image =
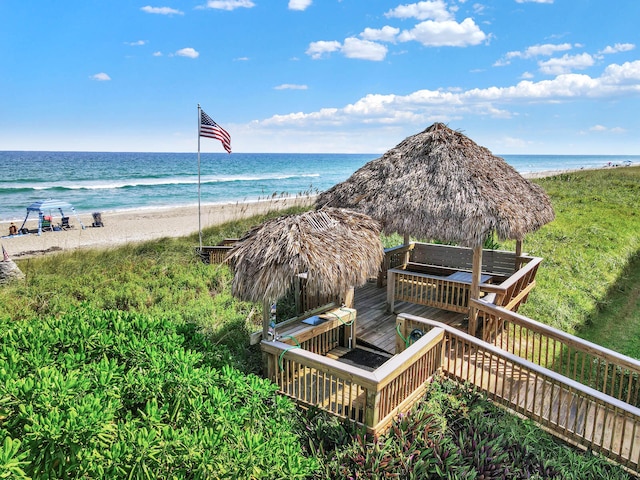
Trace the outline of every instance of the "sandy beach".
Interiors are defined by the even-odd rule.
[[[46,254],[83,248],[107,248],[129,243],[135,243],[159,238],[184,236],[198,231],[198,206],[132,210],[102,213],[103,227],[92,227],[93,219],[90,213],[78,216],[86,228],[81,227],[76,216],[70,215],[71,229],[65,230],[44,232],[40,235],[33,233],[8,237],[10,222],[0,222],[0,241],[12,259],[17,260]],[[286,197],[256,202],[201,205],[201,221],[203,229],[215,225],[297,205],[310,205],[315,198],[310,196]],[[32,231],[37,228],[37,216],[30,216],[26,226]],[[53,216],[54,225],[60,222],[60,218]],[[19,229],[22,223],[15,222]]]
[[[105,212],[101,215],[105,227],[92,228],[93,219],[91,214],[81,214],[80,219],[85,226],[83,230],[75,216],[70,216],[71,229],[67,230],[44,232],[40,235],[32,233],[26,235],[8,236],[10,222],[0,222],[0,240],[12,259],[17,260],[46,254],[82,248],[107,248],[129,243],[133,243],[166,237],[184,236],[198,231],[198,209],[195,205],[186,207],[174,207]],[[279,210],[296,205],[311,205],[316,196],[279,197],[262,201],[201,205],[202,229],[236,219],[249,217],[275,210]],[[545,171],[523,174],[525,178],[534,179],[572,172],[577,170],[559,170],[557,171]],[[31,216],[26,226],[33,232],[37,228],[37,217]],[[53,217],[54,224],[61,222],[59,217]],[[15,222],[19,229],[22,222]]]

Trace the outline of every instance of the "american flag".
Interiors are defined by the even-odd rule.
[[[209,117],[205,112],[201,110],[200,129],[200,136],[220,140],[225,150],[229,153],[231,153],[231,141],[230,134]]]
[[[2,244],[3,261],[5,261],[5,262],[10,260],[7,252],[3,245]]]

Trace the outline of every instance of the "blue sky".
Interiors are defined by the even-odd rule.
[[[431,0],[412,3],[376,0],[91,0],[42,1],[0,0],[0,150],[143,151],[194,152],[197,148],[197,103],[231,134],[234,152],[326,152],[381,153],[439,120],[464,133],[496,154],[640,154],[640,0]],[[202,151],[223,152],[220,142],[203,138]]]

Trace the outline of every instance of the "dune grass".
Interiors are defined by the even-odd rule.
[[[619,168],[575,172],[536,180],[550,195],[556,214],[555,220],[526,238],[524,248],[530,254],[544,258],[536,279],[537,285],[530,296],[528,303],[521,308],[520,313],[565,331],[583,336],[622,353],[638,357],[638,349],[630,347],[625,338],[630,335],[637,337],[640,332],[640,324],[623,317],[638,317],[637,278],[632,272],[637,269],[640,247],[640,167],[623,167]],[[614,330],[613,317],[617,323],[626,324],[629,331],[617,341],[607,333]],[[627,305],[628,297],[636,291],[636,300]],[[628,307],[615,307],[620,302]]]

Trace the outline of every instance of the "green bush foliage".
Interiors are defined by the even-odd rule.
[[[297,413],[292,403],[277,394],[273,384],[254,375],[247,375],[229,366],[229,352],[221,345],[214,346],[191,326],[178,326],[170,320],[132,312],[103,310],[80,306],[60,316],[26,322],[2,321],[0,350],[0,440],[3,446],[0,456],[1,478],[223,478],[305,478],[315,469],[315,460],[304,457],[297,435]]]

